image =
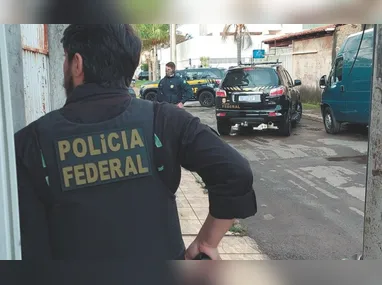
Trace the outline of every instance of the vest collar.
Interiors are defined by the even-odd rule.
[[[79,86],[74,89],[72,93],[67,99],[65,105],[65,106],[72,103],[79,102],[90,99],[94,97],[107,96],[113,95],[122,96],[127,96],[129,95],[128,90],[127,88],[106,88],[94,83],[88,83]]]

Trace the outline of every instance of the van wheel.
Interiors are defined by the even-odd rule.
[[[218,120],[217,123],[217,129],[220,135],[223,136],[228,136],[231,132],[231,124],[229,122],[223,121]]]
[[[146,100],[152,101],[156,101],[157,97],[157,93],[155,92],[148,92],[145,97]]]
[[[336,134],[340,132],[341,128],[341,123],[337,122],[333,114],[333,112],[331,108],[330,107],[326,107],[324,110],[324,125],[327,133],[332,134]]]
[[[213,93],[209,91],[202,91],[200,95],[199,96],[199,101],[202,107],[212,107],[214,104],[214,100],[215,98]]]

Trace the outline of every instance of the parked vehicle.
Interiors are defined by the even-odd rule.
[[[290,136],[292,127],[301,121],[302,113],[302,106],[299,92],[295,87],[301,85],[301,80],[293,80],[287,70],[279,62],[262,63],[238,66],[229,69],[221,84],[216,92],[216,116],[218,132],[222,135],[229,135],[233,129],[238,131],[241,127],[249,127],[258,130],[272,129],[277,130],[283,135]]]
[[[192,87],[194,96],[190,101],[199,101],[202,107],[213,107],[215,100],[215,93],[214,89],[219,85],[224,75],[224,70],[219,68],[196,68],[192,69],[177,70],[176,74],[182,77],[186,78],[187,82]],[[158,85],[160,80],[157,81],[149,82],[141,86],[140,93],[141,98],[147,100],[155,100],[157,95]]]
[[[141,71],[138,76],[138,80],[149,80],[149,72],[147,71]]]
[[[340,133],[341,123],[350,123],[368,126],[370,114],[370,107],[371,93],[373,57],[374,29],[370,29],[363,32],[353,34],[348,37],[340,48],[328,77],[326,75],[322,76],[319,83],[323,91],[322,95],[321,108],[325,128],[327,133],[332,134]]]

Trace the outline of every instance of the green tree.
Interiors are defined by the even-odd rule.
[[[169,31],[170,27],[169,24],[135,24],[133,25],[136,30],[142,41],[143,49],[149,51],[153,51],[153,57],[148,61],[149,68],[149,72],[150,80],[158,80],[158,63],[157,56],[158,46],[169,42]]]
[[[209,66],[209,62],[210,58],[208,57],[200,57],[200,61],[202,66],[204,67],[208,67]]]
[[[148,71],[148,64],[147,63],[143,63],[142,65],[141,63],[141,70],[144,71]]]
[[[225,41],[229,36],[233,36],[234,41],[237,45],[237,65],[241,64],[241,51],[248,48],[252,46],[253,42],[252,41],[251,35],[247,28],[246,24],[226,24],[223,30],[222,35],[222,39]]]

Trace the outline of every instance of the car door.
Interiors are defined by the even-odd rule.
[[[335,117],[337,121],[347,121],[348,118],[347,113],[347,109],[345,89],[344,85],[343,70],[343,66],[344,60],[342,56],[337,58],[334,65],[331,73],[329,79],[327,90],[326,101],[331,107]]]
[[[295,111],[297,106],[298,98],[298,91],[294,85],[294,81],[289,73],[285,68],[284,70],[287,80],[289,86],[289,90],[292,101],[292,110]]]
[[[197,92],[199,88],[198,87],[198,74],[197,70],[189,69],[188,69],[184,71],[187,82],[191,87],[193,91],[194,97]]]
[[[278,72],[280,76],[281,81],[281,85],[286,87],[287,91],[287,92],[286,96],[288,100],[290,100],[292,99],[290,91],[290,83],[287,75],[284,68],[280,66],[278,68]]]

